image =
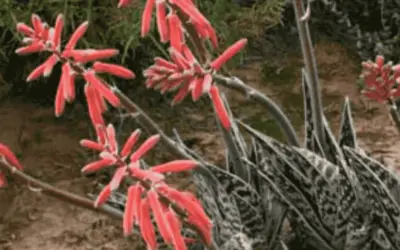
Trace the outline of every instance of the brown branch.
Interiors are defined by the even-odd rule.
[[[39,180],[21,171],[16,168],[5,163],[0,160],[0,169],[4,170],[9,173],[17,180],[21,182],[39,189],[41,193],[50,196],[59,200],[76,206],[94,211],[99,213],[104,214],[116,219],[123,219],[123,213],[109,206],[104,206],[97,208],[94,207],[94,201],[64,190],[62,190]]]

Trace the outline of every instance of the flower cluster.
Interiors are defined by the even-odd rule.
[[[19,170],[22,170],[23,168],[17,157],[14,154],[6,145],[0,143],[0,160],[4,161],[7,164],[14,167]],[[4,172],[0,170],[0,187],[3,187],[7,185],[7,181],[6,176]]]
[[[185,42],[185,38],[182,26],[183,26],[182,21],[190,21],[198,34],[200,39],[209,39],[215,48],[218,46],[217,36],[214,29],[209,22],[196,7],[193,1],[181,0],[147,0],[142,16],[141,33],[142,37],[146,36],[149,32],[151,27],[152,15],[153,9],[156,9],[156,14],[157,26],[160,37],[160,41],[164,43],[169,42],[171,46],[178,51],[181,52],[182,46]],[[126,7],[132,1],[120,0],[118,6],[119,7]],[[185,20],[181,20],[180,16],[183,16]]]
[[[119,150],[114,127],[110,124],[105,128],[98,128],[99,136],[97,141],[93,141],[85,139],[81,141],[81,145],[85,147],[99,152],[100,160],[90,163],[81,170],[84,172],[93,172],[109,166],[116,166],[117,168],[109,184],[104,187],[95,202],[96,207],[100,206],[105,203],[110,196],[112,192],[118,188],[124,178],[129,177],[137,181],[136,184],[129,187],[127,197],[123,222],[123,227],[125,235],[129,235],[132,231],[134,223],[139,226],[141,233],[149,248],[155,250],[157,246],[155,230],[152,223],[150,210],[151,211],[158,227],[158,230],[166,243],[178,249],[186,249],[186,245],[181,233],[182,224],[178,216],[183,216],[186,222],[192,226],[196,227],[209,245],[211,242],[211,232],[212,224],[202,207],[199,201],[190,193],[177,190],[166,184],[164,173],[170,172],[178,172],[190,170],[197,166],[197,162],[190,160],[177,160],[154,166],[148,169],[142,169],[140,166],[140,159],[150,150],[154,147],[159,140],[159,136],[155,135],[150,137],[146,140],[134,151],[132,150],[137,143],[141,133],[139,129],[135,130],[128,138],[121,150]],[[182,213],[178,215],[174,206]]]
[[[105,99],[112,105],[116,107],[120,105],[120,101],[109,87],[97,77],[97,74],[104,73],[108,73],[126,79],[131,79],[135,77],[134,73],[127,69],[118,65],[100,62],[98,61],[112,57],[118,54],[118,50],[112,49],[85,49],[81,50],[75,48],[78,42],[86,32],[88,27],[88,22],[84,22],[77,28],[68,41],[63,50],[61,50],[61,38],[64,25],[64,19],[62,14],[58,14],[54,27],[50,27],[46,23],[42,22],[39,16],[33,14],[31,19],[32,27],[22,23],[17,23],[17,30],[25,36],[24,41],[27,45],[16,50],[16,53],[22,55],[45,51],[52,52],[47,60],[32,71],[27,78],[27,82],[35,80],[42,76],[46,77],[50,75],[54,66],[60,61],[62,64],[62,72],[55,99],[55,112],[56,116],[60,116],[63,112],[66,102],[72,102],[75,98],[75,77],[80,74],[87,83],[85,87],[85,93],[90,93],[92,98],[87,98],[89,106],[92,106],[91,110],[95,109],[99,112],[103,112],[107,107],[104,103]],[[93,61],[92,68],[85,68],[84,65]]]
[[[371,99],[373,99],[381,103],[385,103],[394,97],[400,96],[400,88],[397,86],[396,88],[396,81],[399,82],[400,72],[400,65],[393,66],[391,62],[385,63],[383,56],[376,56],[375,62],[371,61],[364,62],[362,63],[363,69],[361,76],[367,88],[362,91],[363,95]]]
[[[127,140],[121,150],[116,140],[116,133],[112,124],[107,126],[102,115],[107,108],[106,101],[115,107],[120,106],[122,97],[97,75],[107,73],[125,79],[132,79],[136,75],[131,71],[121,66],[100,61],[117,55],[118,51],[114,49],[76,49],[76,45],[86,32],[88,27],[88,22],[82,23],[74,32],[62,49],[61,38],[64,25],[64,17],[58,14],[54,27],[49,26],[33,13],[32,18],[32,27],[22,23],[17,23],[17,30],[25,36],[24,40],[25,46],[15,52],[22,55],[38,52],[47,51],[52,54],[45,62],[32,71],[26,81],[32,81],[42,76],[47,77],[58,62],[62,62],[62,71],[55,100],[55,113],[57,117],[63,113],[66,103],[75,100],[75,78],[80,75],[85,81],[85,94],[88,105],[89,114],[97,135],[97,141],[83,139],[80,145],[98,152],[100,159],[83,166],[82,172],[91,172],[114,166],[116,169],[111,180],[100,193],[94,203],[94,207],[99,207],[107,201],[113,191],[119,188],[124,178],[130,178],[136,182],[128,188],[123,224],[125,236],[132,232],[133,225],[137,225],[149,249],[157,248],[156,233],[152,220],[156,222],[158,230],[165,242],[176,249],[186,249],[185,240],[181,235],[182,223],[196,229],[205,245],[212,245],[212,223],[199,202],[191,193],[179,191],[165,183],[165,173],[191,170],[199,164],[192,160],[176,160],[144,169],[141,163],[141,158],[156,145],[160,138],[157,134],[150,137],[134,150],[141,133],[139,129],[135,130]],[[155,9],[158,30],[161,42],[170,44],[170,61],[162,58],[155,58],[155,64],[144,71],[147,87],[159,89],[163,93],[178,90],[173,100],[173,104],[179,103],[191,92],[193,101],[197,101],[204,94],[208,94],[224,128],[229,130],[231,126],[229,117],[217,87],[213,80],[213,76],[229,60],[244,48],[248,39],[242,39],[231,46],[215,59],[211,60],[204,42],[208,39],[215,49],[219,46],[214,28],[196,7],[192,0],[147,0],[142,16],[141,35],[145,36],[150,32],[153,10]],[[187,45],[186,40],[191,40],[197,52],[204,53],[204,58],[198,61]],[[15,159],[0,147],[0,153],[7,154],[7,161],[15,165]],[[131,0],[120,0],[118,6],[123,7],[131,3]]]

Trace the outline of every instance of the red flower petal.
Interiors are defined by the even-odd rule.
[[[170,172],[176,173],[179,172],[192,170],[194,168],[199,165],[199,163],[195,161],[191,160],[174,160],[176,161],[171,161],[163,164],[157,165],[151,168],[151,171],[159,173],[163,173]]]
[[[57,17],[54,30],[53,41],[53,45],[55,49],[59,50],[61,41],[61,36],[64,26],[64,18],[62,14],[59,14]]]
[[[126,173],[127,168],[125,167],[119,167],[115,172],[113,177],[110,182],[110,187],[111,191],[118,189],[123,178],[126,176],[127,172]]]
[[[108,167],[113,164],[114,164],[114,161],[111,159],[103,159],[93,162],[90,163],[84,166],[81,171],[85,173],[90,172],[94,172],[106,167]]]
[[[150,215],[150,206],[148,201],[149,200],[145,198],[141,201],[140,212],[140,222],[139,224],[141,233],[145,242],[146,242],[148,249],[157,249],[157,243],[155,234],[155,230],[152,223]]]
[[[181,22],[178,16],[173,12],[167,17],[167,18],[169,30],[169,39],[171,47],[175,49],[179,52],[183,51],[182,50],[183,38],[183,31]]]
[[[113,153],[116,153],[118,150],[118,145],[116,139],[116,134],[114,126],[111,124],[109,124],[106,129],[107,137],[107,146],[109,147],[109,151]]]
[[[160,41],[163,43],[167,42],[169,39],[169,29],[167,24],[166,5],[166,1],[164,0],[160,0],[162,1],[156,1],[156,8],[157,24],[158,30],[160,37]]]
[[[98,50],[89,49],[85,50],[75,50],[70,52],[74,58],[75,62],[86,63],[92,61],[106,59],[115,56],[119,54],[119,51],[115,49],[106,49]]]
[[[180,89],[172,101],[172,105],[175,105],[181,102],[182,102],[189,92],[189,88],[191,83],[190,81],[187,81]]]
[[[62,67],[62,74],[60,78],[60,82],[59,84],[63,86],[63,93],[64,99],[68,101],[72,101],[75,94],[74,85],[71,85],[71,69],[69,63],[65,63]]]
[[[208,21],[200,12],[195,6],[193,2],[194,1],[180,0],[170,0],[169,2],[179,7],[181,11],[188,15],[193,21],[192,22],[198,23],[202,25],[205,25],[209,23]]]
[[[143,181],[149,181],[153,183],[158,183],[164,181],[165,177],[162,174],[146,170],[144,170],[140,168],[135,164],[131,163],[130,165],[129,163],[129,168],[131,176]]]
[[[142,16],[141,33],[141,37],[143,37],[147,35],[150,30],[152,17],[152,11],[154,7],[155,3],[155,0],[147,0],[146,3]]]
[[[95,150],[98,151],[102,151],[104,150],[104,146],[96,142],[90,140],[84,139],[80,141],[80,145],[89,149]]]
[[[197,102],[203,93],[203,89],[204,79],[201,77],[197,77],[192,81],[191,85],[192,83],[194,87],[192,91],[192,100]]]
[[[64,88],[64,83],[63,85],[61,80],[60,82],[56,93],[55,102],[55,115],[56,117],[60,117],[63,112],[65,108]],[[62,75],[60,80],[63,78]]]
[[[155,57],[154,60],[156,65],[171,69],[172,70],[174,71],[179,70],[179,67],[175,64],[164,59],[160,57]]]
[[[230,130],[231,126],[230,119],[226,109],[221,99],[219,91],[217,87],[216,86],[212,86],[210,90],[210,96],[214,106],[216,114],[217,114],[221,123],[226,130]]]
[[[216,59],[214,61],[210,63],[211,68],[218,70],[229,60],[234,56],[241,50],[242,50],[247,43],[248,40],[244,38],[238,41],[227,49]]]
[[[28,37],[32,36],[35,33],[33,29],[27,25],[23,23],[17,23],[16,30],[17,28],[17,31]]]
[[[86,98],[88,106],[89,115],[94,126],[100,125],[101,126],[105,126],[105,124],[98,102],[94,87],[88,84],[86,84],[84,88]],[[102,138],[105,139],[105,138],[106,137]]]
[[[19,48],[14,52],[20,55],[26,55],[38,52],[43,51],[45,47],[43,43],[39,42],[36,42],[24,47]]]
[[[142,194],[144,190],[142,186],[139,184],[135,184],[136,190],[132,198],[133,204],[133,210],[134,222],[135,224],[139,224],[140,218],[140,208],[141,204]]]
[[[66,45],[65,48],[66,51],[74,49],[77,43],[82,37],[86,32],[88,27],[89,23],[88,21],[85,21],[76,29],[70,38],[70,39]]]
[[[38,35],[42,33],[43,29],[43,25],[41,20],[39,16],[35,14],[32,14],[31,19],[32,25],[36,34]]]
[[[189,69],[191,68],[190,63],[179,51],[172,47],[170,48],[169,49],[169,53],[171,57],[171,58],[174,62],[179,68],[180,69],[184,70],[185,69]]]
[[[102,81],[97,78],[94,71],[90,70],[83,73],[83,75],[84,79],[90,84],[92,84],[95,89],[106,99],[110,102],[110,104],[114,106],[114,107],[118,107],[120,105],[120,101],[119,99],[109,87],[105,85]]]
[[[58,57],[54,54],[53,54],[45,61],[43,65],[44,65],[44,69],[43,74],[44,77],[48,77],[51,73],[54,67],[58,61]]]
[[[120,153],[120,156],[123,157],[124,157],[130,154],[134,146],[138,140],[141,134],[141,130],[140,129],[136,129],[130,136],[125,143],[125,144],[123,148]]]
[[[158,142],[160,138],[160,135],[154,135],[150,137],[131,155],[130,160],[131,162],[135,162],[137,161],[145,154],[155,146]]]
[[[138,202],[140,205],[140,195],[138,200],[137,195],[139,191],[139,185],[133,185],[128,188],[127,194],[127,198],[125,204],[125,208],[123,220],[123,226],[124,236],[128,236],[132,234],[133,225],[137,216],[137,211],[135,214],[135,206],[139,206],[134,202]]]
[[[28,76],[26,80],[28,82],[38,79],[39,77],[43,75],[46,65],[44,64],[46,63],[42,64],[35,68]]]
[[[184,239],[181,234],[181,224],[175,212],[170,208],[166,215],[165,214],[166,219],[170,226],[172,234],[172,246],[173,244],[175,250],[187,250],[187,247]]]
[[[171,244],[172,242],[173,232],[172,232],[169,224],[165,217],[165,216],[160,200],[159,202],[159,197],[156,191],[154,190],[150,190],[147,195],[150,205],[151,208],[160,233],[166,243]]]
[[[131,71],[128,69],[118,65],[105,63],[99,62],[95,62],[92,67],[93,67],[93,70],[98,73],[108,73],[117,76],[121,78],[127,79],[131,79],[135,78],[135,74]]]
[[[111,194],[111,190],[109,186],[110,185],[106,185],[100,193],[97,198],[94,204],[94,207],[99,207],[105,203],[107,201]]]

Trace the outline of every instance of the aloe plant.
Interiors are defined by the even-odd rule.
[[[350,99],[344,97],[339,138],[335,137],[323,112],[317,69],[308,27],[309,9],[304,10],[304,3],[300,0],[293,0],[305,66],[302,70],[302,85],[304,100],[304,117],[305,137],[302,145],[285,113],[271,100],[245,85],[236,78],[215,77],[223,84],[247,95],[253,100],[265,106],[273,115],[288,139],[287,143],[280,142],[242,122],[235,119],[225,98],[222,98],[232,122],[229,132],[220,125],[226,148],[226,166],[219,167],[207,162],[200,156],[184,145],[177,132],[174,139],[162,135],[169,145],[175,148],[177,153],[191,159],[195,159],[203,165],[201,171],[193,172],[193,182],[205,209],[214,222],[213,239],[218,248],[222,250],[261,249],[269,250],[286,249],[308,249],[331,250],[352,249],[356,250],[373,249],[400,249],[400,235],[399,178],[391,169],[368,155],[358,144],[353,122]],[[107,204],[123,211],[126,197],[122,194],[114,193],[112,197]],[[190,249],[204,249],[201,245],[193,244]],[[149,117],[142,117],[144,123],[152,124]],[[183,229],[186,236],[194,233],[188,229]],[[144,169],[146,164],[142,162]]]

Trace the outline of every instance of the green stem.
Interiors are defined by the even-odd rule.
[[[309,18],[304,19],[305,12],[302,0],[292,0],[295,13],[296,19],[304,62],[308,80],[310,84],[310,87],[313,117],[314,122],[315,126],[316,134],[324,149],[327,150],[324,127],[323,124],[323,109],[321,93],[317,66],[310,34],[307,19]]]
[[[271,99],[266,96],[256,89],[255,89],[250,86],[243,83],[239,78],[235,77],[225,77],[218,74],[213,75],[214,80],[224,86],[237,91],[241,93],[251,100],[259,103],[266,107],[276,121],[279,125],[279,127],[287,138],[289,144],[293,146],[300,147],[300,142],[295,130],[289,118],[285,114],[279,106]]]

